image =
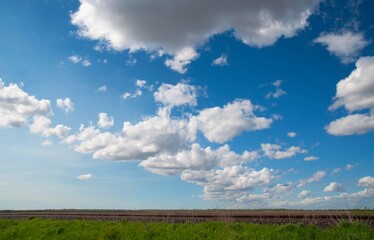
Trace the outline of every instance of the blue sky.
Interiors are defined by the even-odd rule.
[[[374,47],[373,2],[368,0],[326,1],[310,0],[298,2],[288,0],[256,1],[168,1],[99,1],[87,0],[73,1],[41,0],[13,1],[5,0],[0,3],[0,175],[0,209],[93,208],[120,209],[173,208],[292,208],[310,209],[374,207],[374,134]]]

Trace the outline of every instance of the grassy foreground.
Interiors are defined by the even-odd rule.
[[[320,229],[312,226],[292,225],[261,225],[240,223],[209,222],[196,224],[188,223],[182,224],[160,223],[120,222],[89,221],[83,220],[52,220],[33,219],[29,220],[0,220],[0,240],[25,239],[36,239],[40,240],[45,239],[76,239],[80,240],[91,239],[179,239],[254,239],[264,239],[268,240],[277,239],[297,240],[304,239],[330,239],[334,240],[341,239],[374,239],[374,233],[364,225],[357,223],[350,224],[342,222],[339,226],[325,230]]]

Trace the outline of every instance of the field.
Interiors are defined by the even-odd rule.
[[[326,211],[280,210],[45,210],[41,211],[0,211],[0,239],[99,239],[289,239],[374,239],[374,212],[363,210],[341,211],[334,210]]]
[[[336,226],[328,229],[323,229],[310,225],[293,224],[275,225],[228,222],[177,223],[148,222],[106,221],[80,220],[62,220],[32,218],[28,220],[0,220],[0,240],[25,239],[51,240],[56,239],[77,239],[81,240],[90,239],[160,239],[186,239],[190,240],[195,239],[260,239],[268,240],[275,239],[299,240],[306,239],[330,239],[334,240],[341,239],[374,239],[374,232],[364,225],[357,222],[353,223],[341,222]]]

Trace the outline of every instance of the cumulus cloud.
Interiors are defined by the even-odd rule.
[[[305,157],[304,160],[305,161],[314,161],[319,159],[319,157],[313,156],[307,156],[309,157]]]
[[[68,60],[75,64],[81,63],[84,67],[88,67],[93,64],[91,62],[87,57],[83,58],[77,55],[73,55],[68,57]]]
[[[109,132],[102,132],[93,126],[85,127],[81,127],[79,132],[69,137],[65,142],[68,143],[79,142],[75,147],[75,151],[83,153],[92,153],[94,159],[123,160],[144,160],[150,157],[165,153],[166,154],[176,154],[177,152],[187,148],[190,142],[191,136],[186,119],[172,119],[167,109],[161,109],[156,116],[146,118],[142,121],[135,124],[128,122],[124,122],[122,130],[118,133],[114,134]]]
[[[336,182],[332,182],[327,186],[325,187],[323,191],[326,192],[341,192],[345,191],[345,188],[340,184]]]
[[[290,158],[294,156],[299,153],[306,153],[307,151],[299,147],[291,146],[291,147],[284,150],[285,151],[280,150],[283,148],[280,145],[267,143],[265,144],[261,144],[261,148],[266,156],[270,158],[271,159],[281,159]]]
[[[43,146],[49,146],[53,145],[53,142],[47,139],[47,140],[44,141],[40,144]]]
[[[190,125],[192,129],[200,130],[207,139],[212,142],[223,143],[239,135],[244,131],[254,131],[269,128],[272,122],[272,119],[262,117],[258,117],[253,113],[259,107],[252,104],[250,100],[238,99],[222,107],[218,107],[208,108],[200,111],[198,115],[191,118]]]
[[[109,128],[113,126],[114,124],[114,118],[110,116],[106,113],[99,113],[99,119],[97,123],[98,127],[103,128]]]
[[[298,195],[298,198],[304,199],[310,197],[311,195],[311,191],[309,190],[305,190],[301,191]]]
[[[152,157],[140,163],[139,166],[141,166],[152,172],[165,175],[177,173],[187,169],[194,170],[210,170],[215,167],[222,167],[241,164],[247,162],[252,161],[258,158],[258,153],[255,151],[251,152],[245,151],[241,154],[238,154],[230,150],[230,146],[225,145],[213,151],[210,147],[204,148],[206,149],[201,148],[199,144],[194,143],[189,150],[180,151],[173,155],[169,154],[162,154],[158,156]]]
[[[144,87],[146,85],[147,81],[143,80],[138,80],[140,79],[136,80],[136,81],[135,85],[140,88]]]
[[[319,181],[324,177],[325,177],[326,173],[325,171],[318,171],[314,173],[313,176],[307,179],[300,180],[298,186],[298,187],[302,187],[308,184]]]
[[[374,188],[374,177],[369,176],[365,176],[367,177],[360,178],[358,184],[360,186],[370,188]]]
[[[373,115],[365,114],[353,114],[346,116],[333,121],[326,126],[325,129],[329,134],[337,136],[345,136],[357,134],[364,134],[374,129],[374,117]]]
[[[50,101],[45,99],[39,100],[25,92],[16,84],[5,85],[1,78],[0,80],[0,127],[19,127],[26,126],[29,122],[34,116],[49,116],[52,112],[51,105]]]
[[[271,84],[275,87],[275,91],[274,92],[270,92],[264,97],[269,98],[278,98],[286,94],[286,92],[280,88],[282,87],[281,86],[282,80],[277,80]]]
[[[334,168],[332,172],[331,173],[332,176],[342,171],[341,170],[340,168]]]
[[[272,187],[268,187],[264,189],[264,193],[273,194],[288,194],[292,192],[295,188],[296,187],[293,183],[289,182],[281,184],[278,184]]]
[[[287,135],[288,137],[293,138],[297,136],[297,133],[295,132],[288,132]]]
[[[231,166],[220,169],[207,171],[201,170],[185,170],[181,176],[182,180],[193,183],[203,187],[203,198],[206,199],[227,200],[231,201],[239,199],[243,194],[254,189],[255,187],[271,183],[275,178],[273,169],[264,168],[258,171],[242,166]]]
[[[142,96],[143,93],[142,92],[140,89],[136,89],[136,91],[134,93],[126,92],[122,95],[122,97],[125,101],[126,100],[130,98],[136,98],[140,96]]]
[[[272,45],[281,37],[291,38],[308,24],[307,20],[319,3],[319,0],[306,0],[301,3],[288,0],[252,1],[241,1],[229,4],[225,1],[216,1],[210,0],[202,2],[196,0],[177,3],[171,0],[163,1],[149,1],[145,2],[122,0],[101,1],[85,0],[80,0],[79,9],[71,15],[71,22],[78,27],[78,34],[86,38],[97,40],[111,48],[119,51],[128,49],[132,52],[143,49],[152,52],[163,50],[175,58],[166,60],[166,65],[180,73],[184,73],[188,64],[198,56],[195,49],[203,44],[212,36],[225,31],[232,30],[236,38],[251,46],[260,47]]]
[[[182,74],[186,73],[187,69],[186,67],[194,60],[199,56],[197,52],[192,48],[188,47],[186,47],[179,51],[175,53],[175,54],[174,58],[168,59],[165,61],[165,65],[171,69],[178,72]]]
[[[184,83],[179,83],[175,85],[167,84],[163,83],[154,94],[155,101],[161,103],[166,106],[173,107],[184,105],[195,106],[197,105],[197,87],[195,86]]]
[[[67,113],[72,112],[70,111],[74,111],[74,104],[70,98],[66,98],[64,99],[57,99],[56,102],[56,106],[61,109]]]
[[[358,134],[364,134],[374,129],[374,114],[373,116],[374,108],[374,57],[360,57],[356,63],[356,69],[346,78],[339,81],[337,85],[337,89],[334,103],[329,108],[331,111],[343,106],[350,112],[349,115],[333,121],[326,126],[325,129],[329,134],[339,136]],[[369,109],[369,113],[351,113],[354,111],[364,110]]]
[[[107,90],[107,86],[105,85],[101,86],[97,89],[97,92],[106,92]]]
[[[315,43],[318,43],[326,47],[330,54],[337,56],[343,63],[349,63],[354,62],[362,49],[366,47],[369,43],[365,38],[363,34],[359,32],[356,33],[349,31],[338,33],[324,33],[314,40]]]
[[[77,177],[77,179],[82,180],[88,180],[92,179],[93,175],[90,173],[86,174],[83,174]]]
[[[222,55],[213,61],[212,64],[214,66],[224,66],[228,65],[227,56],[224,54],[222,54]]]
[[[31,133],[40,134],[46,137],[55,136],[61,139],[66,138],[71,130],[72,129],[68,127],[60,124],[54,127],[52,127],[52,123],[50,119],[46,117],[42,116],[34,116],[33,120],[29,127]]]
[[[347,110],[351,112],[356,110],[369,109],[374,110],[374,57],[370,56],[370,57],[360,57],[356,63],[356,67],[347,78],[341,80],[337,83],[336,90],[336,94],[334,103],[330,106],[329,110],[335,110],[340,107],[344,106]]]
[[[346,165],[346,170],[349,171],[353,170],[354,166],[355,165],[349,164]]]

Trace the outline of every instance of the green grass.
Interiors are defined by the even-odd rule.
[[[33,219],[29,220],[0,220],[0,239],[8,240],[17,239],[36,239],[40,240],[65,239],[75,239],[79,240],[92,239],[112,240],[121,239],[186,239],[190,240],[195,239],[260,239],[269,240],[284,239],[288,240],[315,239],[327,239],[336,240],[345,239],[349,240],[374,239],[374,233],[370,229],[363,225],[358,223],[343,223],[333,228],[323,230],[316,227],[291,224],[277,226],[275,225],[261,225],[240,223],[207,222],[198,224],[186,223],[182,224],[160,223],[118,222],[93,221],[73,220],[52,220]]]

